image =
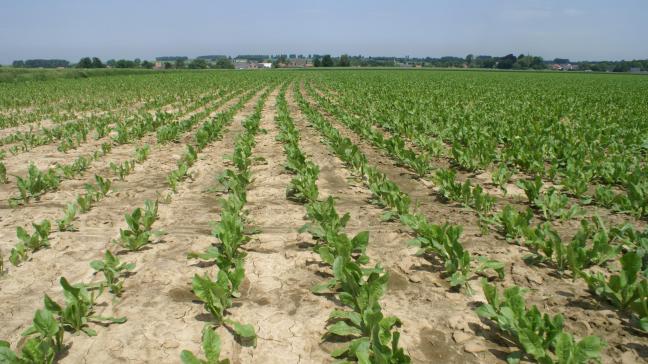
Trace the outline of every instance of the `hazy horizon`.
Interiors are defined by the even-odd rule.
[[[59,58],[75,62],[83,56],[96,56],[102,59],[138,58],[151,60],[158,56],[196,56],[214,54],[314,54],[431,57],[476,55],[534,54],[550,60],[557,57],[575,60],[627,60],[648,58],[648,44],[640,38],[641,29],[648,11],[648,2],[639,0],[624,0],[616,2],[573,0],[569,2],[529,0],[501,0],[493,4],[467,0],[426,2],[416,0],[398,4],[392,2],[359,0],[350,4],[340,1],[315,1],[303,2],[279,0],[271,2],[248,1],[244,3],[195,0],[184,2],[145,0],[132,3],[122,0],[112,1],[110,6],[98,1],[63,0],[53,3],[41,0],[6,3],[0,17],[0,64],[10,64],[14,59]]]

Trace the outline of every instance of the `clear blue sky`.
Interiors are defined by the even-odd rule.
[[[98,56],[105,60],[109,58],[136,58],[149,59],[163,55],[245,54],[292,53],[434,56],[475,54],[502,55],[509,53],[529,53],[547,58],[562,57],[579,60],[648,58],[648,43],[645,36],[648,13],[648,0],[493,0],[489,1],[475,0],[348,0],[310,1],[268,0],[264,1],[152,0],[24,0],[16,1],[4,0],[0,9],[0,63],[6,64],[16,59],[39,58],[60,58],[76,61],[83,56]]]

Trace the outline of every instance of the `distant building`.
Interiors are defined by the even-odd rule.
[[[641,73],[641,68],[637,67],[631,67],[629,70],[629,72],[634,73]]]
[[[551,67],[552,70],[565,71],[575,71],[579,69],[579,65],[568,63],[564,64],[552,64]]]
[[[306,59],[296,59],[292,58],[294,59],[290,59],[287,65],[287,67],[296,68],[302,68],[307,67],[308,63],[308,60]]]
[[[234,68],[238,70],[244,70],[246,69],[257,68],[253,66],[253,64],[245,62],[234,62]]]
[[[153,69],[157,70],[164,69],[164,65],[162,61],[156,61],[154,65]]]

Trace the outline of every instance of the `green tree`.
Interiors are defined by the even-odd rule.
[[[322,61],[321,66],[324,67],[333,67],[334,65],[334,63],[332,57],[329,55],[324,55]]]
[[[102,62],[98,57],[93,57],[92,60],[92,68],[105,68],[105,66]]]
[[[474,57],[474,55],[472,54],[468,54],[465,59],[466,64],[470,67],[473,65]]]
[[[208,68],[208,65],[206,60],[202,59],[194,59],[188,64],[188,68],[193,69],[204,69]]]
[[[342,54],[340,57],[339,63],[339,67],[350,67],[351,64],[349,56],[346,54]]]
[[[322,66],[321,61],[319,57],[315,57],[313,61],[313,66],[316,67],[320,67]]]
[[[136,66],[135,62],[131,60],[121,59],[115,62],[115,68],[136,68]]]
[[[613,72],[629,72],[630,68],[631,68],[629,63],[624,61],[621,61],[616,64],[613,69]]]
[[[185,68],[185,61],[182,59],[177,59],[175,62],[175,67],[176,69],[180,69]]]
[[[152,69],[154,67],[154,63],[151,62],[147,60],[143,60],[141,64],[141,67],[147,69]]]
[[[173,64],[172,63],[167,61],[168,62],[164,62],[164,69],[171,69],[173,68]]]
[[[76,67],[79,68],[87,69],[88,68],[93,68],[93,66],[92,61],[90,57],[85,57],[81,58]]]
[[[500,69],[512,69],[514,65],[517,61],[517,56],[516,58],[513,54],[509,54],[507,55],[499,58],[497,62],[497,68]]]
[[[214,66],[214,68],[223,69],[233,69],[235,68],[233,63],[232,63],[230,59],[226,58],[219,58],[216,62]]]

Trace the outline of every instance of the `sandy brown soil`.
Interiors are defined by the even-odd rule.
[[[205,148],[190,171],[192,178],[181,184],[169,203],[160,205],[159,218],[154,225],[154,229],[160,229],[167,232],[159,241],[148,249],[139,252],[124,254],[123,258],[137,263],[136,274],[126,280],[124,297],[113,307],[115,311],[128,317],[129,321],[122,325],[113,325],[94,338],[83,337],[75,341],[74,348],[63,362],[75,363],[83,361],[116,362],[177,362],[181,351],[187,349],[199,352],[201,330],[208,316],[191,292],[191,279],[195,273],[203,274],[195,261],[186,260],[186,252],[203,250],[216,240],[211,235],[210,222],[216,219],[218,211],[217,195],[208,191],[215,186],[216,176],[224,170],[223,157],[232,151],[235,135],[242,129],[241,122],[252,112],[258,98],[257,94],[235,117],[231,126],[220,140]],[[141,194],[146,193],[149,199],[155,199],[154,191],[161,191],[164,196],[170,192],[164,179],[152,178],[151,185],[136,187],[136,191],[145,190],[137,197],[143,201]],[[179,155],[168,162],[160,163],[158,167],[174,168]],[[116,225],[125,225],[120,219]],[[113,237],[117,233],[113,227]]]
[[[60,299],[60,290],[57,277],[64,276],[73,282],[92,280],[92,269],[87,265],[91,260],[98,259],[106,248],[117,249],[108,241],[118,236],[119,228],[125,225],[123,214],[143,204],[145,199],[156,199],[158,192],[167,193],[166,174],[176,168],[176,161],[184,149],[184,144],[167,144],[162,146],[156,145],[150,159],[141,165],[123,182],[116,182],[113,193],[99,202],[91,211],[80,216],[76,224],[79,228],[78,232],[54,233],[51,240],[52,248],[35,253],[31,260],[18,267],[10,267],[7,273],[0,281],[0,319],[3,323],[0,336],[14,343],[20,342],[20,334],[30,321],[34,311],[42,305],[42,297],[45,292]],[[135,275],[127,280],[126,290],[140,296],[126,294],[118,304],[105,308],[112,314],[125,315],[136,322],[141,313],[142,305],[150,304],[160,292],[143,289],[153,283],[148,280],[160,277],[160,262],[156,260],[168,254],[158,252],[157,248],[178,249],[174,241],[181,240],[186,244],[182,235],[175,237],[174,230],[178,228],[187,232],[209,234],[209,230],[199,218],[212,219],[208,216],[195,215],[191,212],[176,216],[177,209],[172,205],[160,205],[160,218],[154,228],[168,229],[169,234],[164,237],[159,244],[131,256],[125,255],[121,259],[136,262],[138,267]],[[193,185],[194,200],[209,202],[200,194],[214,182],[211,167],[201,165],[222,159],[222,145],[215,144],[201,154],[202,159],[191,169],[197,173],[195,179],[205,182],[201,185]],[[23,222],[48,217],[40,206],[24,209]],[[90,348],[78,350],[74,347],[69,354],[70,362],[79,362]],[[180,253],[174,252],[170,255],[188,265],[184,255],[192,246],[187,244]],[[256,99],[255,97],[233,123],[240,123],[245,113],[250,113]],[[94,340],[84,341],[84,337],[74,337],[74,344],[82,348],[86,345],[92,345]],[[140,341],[129,339],[124,342],[133,345],[133,350],[140,350]],[[181,216],[190,221],[197,220],[197,226],[192,226],[182,221],[174,222]],[[136,363],[149,356],[137,354],[132,357]],[[194,206],[190,197],[189,205],[184,207],[185,211],[192,211]],[[136,323],[125,330],[132,331],[143,326]],[[139,332],[133,332],[137,339],[147,341]],[[190,332],[199,338],[201,324],[197,329]],[[172,269],[163,271],[176,278],[176,272]],[[233,105],[234,100],[220,108],[223,110]],[[124,359],[132,355],[124,348]],[[114,354],[108,353],[103,358],[114,358]],[[53,192],[50,197],[60,197],[56,195],[64,192]],[[11,229],[3,228],[3,234],[10,233]],[[211,208],[216,208],[216,202],[212,199]],[[6,242],[1,249],[9,251]],[[114,340],[123,336],[109,337],[105,338]],[[190,194],[181,189],[178,194]],[[186,302],[181,300],[183,308],[187,308]],[[176,297],[172,291],[167,298]],[[194,305],[197,311],[201,310],[200,305]],[[201,174],[206,174],[202,179],[197,179]],[[51,205],[42,200],[41,205]],[[112,325],[109,329],[121,329]],[[139,302],[131,306],[130,301]],[[183,284],[190,282],[190,276]],[[209,174],[201,168],[209,169]],[[112,345],[100,345],[107,348]],[[93,359],[96,351],[93,347]],[[12,225],[19,225],[16,220]],[[188,132],[186,139],[191,138]]]
[[[43,195],[39,201],[32,202],[23,207],[10,210],[6,198],[3,202],[2,209],[3,213],[0,217],[0,238],[0,248],[6,255],[16,242],[15,227],[20,226],[28,227],[31,222],[46,219],[54,220],[62,217],[62,212],[67,203],[73,202],[77,195],[84,192],[84,184],[93,182],[95,174],[107,177],[113,177],[108,165],[110,161],[119,163],[133,158],[134,150],[136,146],[132,144],[126,144],[112,148],[111,159],[103,164],[94,165],[81,178],[63,181],[59,189]],[[160,145],[156,144],[154,134],[142,139],[139,144],[149,143],[151,147],[151,154],[145,162],[136,166],[135,170],[122,181],[113,178],[113,188],[117,191],[129,187],[136,190],[125,197],[131,198],[140,194],[151,192],[143,188],[153,182],[166,185],[166,176],[175,166],[175,160],[179,158],[185,149],[184,144],[168,144]],[[105,204],[110,205],[112,194],[101,200],[94,209],[87,214],[81,215],[80,219],[83,219]],[[222,106],[211,113],[213,115],[230,107],[237,102],[236,98],[227,102]],[[127,202],[122,201],[124,210],[117,211],[117,217],[135,207]],[[193,133],[189,130],[181,139],[186,142],[192,139]],[[62,237],[69,236],[75,238],[80,233],[60,233]],[[34,259],[40,254],[45,254],[44,259],[49,259],[46,251],[35,253]],[[53,245],[57,243],[58,234],[54,234],[51,239]],[[10,193],[15,193],[15,185]],[[107,211],[98,210],[105,215]],[[21,268],[8,267],[9,270]],[[83,226],[83,222],[79,222],[78,226]],[[116,192],[115,197],[122,192]],[[32,264],[27,262],[22,266]]]
[[[80,120],[85,118],[102,116],[108,113],[113,113],[125,110],[132,111],[142,108],[146,105],[145,101],[139,100],[135,102],[130,102],[120,106],[121,107],[107,109],[99,108],[92,110],[90,110],[75,112],[71,115],[65,111],[59,111],[53,114],[43,113],[42,117],[38,120],[27,122],[15,126],[3,128],[0,129],[0,139],[17,132],[26,132],[30,130],[37,130],[42,127],[48,128],[65,123]],[[35,110],[28,108],[20,112],[31,116],[32,118]],[[55,121],[53,119],[60,119],[61,117],[68,118],[62,122],[61,120]],[[18,112],[14,116],[20,116]]]
[[[8,177],[10,181],[15,181],[15,176],[25,176],[31,161],[41,170],[55,166],[56,163],[65,164],[71,163],[80,156],[84,156],[91,155],[95,150],[100,150],[101,144],[106,143],[112,143],[111,138],[116,134],[114,130],[104,137],[96,140],[92,136],[92,132],[88,135],[87,140],[76,148],[65,152],[62,152],[57,149],[60,143],[59,141],[33,148],[26,153],[19,153],[15,155],[8,154],[3,161],[7,170]],[[173,112],[178,120],[185,120],[198,113],[208,108],[219,99],[215,99],[205,104],[195,103],[189,103],[189,108],[179,108],[173,103],[164,107],[175,107],[175,111]],[[129,110],[121,110],[120,113],[114,116],[118,119],[125,120],[132,116]],[[147,133],[143,139],[154,139],[155,133]],[[104,156],[92,164],[103,164]],[[0,185],[0,191],[2,191],[10,185]],[[33,155],[40,155],[38,159],[34,160]],[[115,124],[109,126],[114,129]],[[4,198],[0,192],[0,199]],[[153,112],[153,110],[147,110],[147,112]]]
[[[100,149],[102,142],[110,142],[110,136],[97,140],[91,139],[77,148],[67,152],[61,152],[57,150],[57,144],[50,144],[35,148],[32,152],[19,154],[5,160],[4,163],[10,176],[9,183],[0,185],[0,208],[9,208],[8,199],[12,196],[18,196],[18,190],[15,176],[25,176],[31,161],[41,170],[54,167],[56,163],[67,164],[72,162],[80,156],[90,155]],[[109,153],[92,162],[89,168],[74,179],[63,181],[62,184],[77,184],[82,188],[85,183],[93,181],[95,174],[106,176],[112,174],[109,167],[111,162],[118,164],[133,158],[136,148],[147,144],[152,145],[157,143],[156,132],[146,133],[142,138],[123,145],[115,145]],[[213,100],[204,105],[196,105],[192,110],[179,110],[176,119],[180,121],[188,119],[194,115],[210,108],[218,100]],[[225,106],[229,106],[236,102],[235,98],[227,101]],[[210,113],[211,117],[224,108],[220,107]],[[39,153],[40,158],[33,160],[33,152]],[[197,123],[191,130],[195,130],[201,123]],[[42,199],[51,192],[47,192],[40,198]],[[189,136],[193,135],[190,131],[184,135]],[[226,96],[222,99],[227,99],[231,96]],[[4,220],[0,217],[0,223]],[[151,153],[156,151],[152,148]]]
[[[257,135],[253,155],[260,160],[252,167],[253,183],[249,186],[247,208],[249,225],[260,230],[245,247],[248,254],[245,259],[246,281],[243,286],[241,306],[234,311],[241,321],[254,325],[258,336],[256,348],[232,349],[231,358],[236,362],[276,362],[278,352],[286,363],[324,363],[329,356],[318,345],[330,305],[325,299],[313,296],[309,292],[310,286],[317,277],[307,269],[305,262],[311,255],[299,247],[302,240],[296,229],[305,223],[303,206],[285,200],[285,188],[292,177],[283,170],[285,160],[280,142],[275,140],[278,131],[274,119],[276,112],[276,99],[278,88],[267,99],[260,125],[268,132]]]

